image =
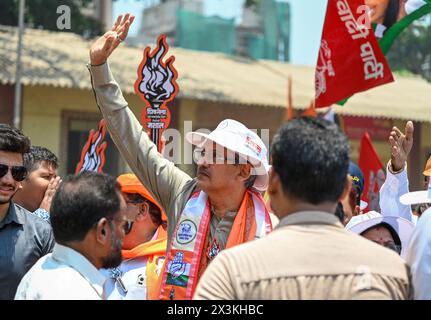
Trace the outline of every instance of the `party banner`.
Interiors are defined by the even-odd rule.
[[[375,35],[379,40],[379,44],[382,51],[386,56],[395,41],[405,29],[415,21],[431,13],[431,0],[365,0],[366,9]],[[347,98],[338,102],[339,105],[344,105],[348,100]]]
[[[179,91],[179,88],[176,82],[178,75],[177,71],[173,66],[176,57],[170,56],[164,63],[162,60],[165,56],[168,50],[168,46],[165,35],[160,35],[157,40],[157,46],[152,52],[150,47],[145,48],[142,60],[138,68],[138,78],[135,83],[135,93],[145,102],[146,106],[143,110],[141,116],[141,123],[149,135],[151,140],[157,147],[160,153],[163,148],[162,134],[169,126],[171,116],[167,104],[172,101]]]
[[[355,93],[363,91],[394,81],[392,74],[385,57],[371,28],[368,7],[364,4],[364,0],[328,0],[328,3],[315,75],[315,104],[316,108],[329,106]]]
[[[105,153],[107,145],[107,142],[104,140],[106,132],[106,123],[103,118],[99,123],[99,127],[97,131],[92,129],[89,134],[88,140],[82,150],[81,155],[80,161],[77,166],[75,172],[77,174],[84,171],[103,172],[103,167],[105,163]]]

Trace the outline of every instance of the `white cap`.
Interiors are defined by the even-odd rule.
[[[200,145],[207,140],[212,141],[221,146],[240,155],[243,158],[251,163],[253,167],[253,174],[257,176],[253,187],[260,191],[265,191],[268,184],[268,172],[270,168],[267,155],[268,153],[266,146],[257,134],[252,131],[239,122],[231,119],[225,119],[210,134],[206,134],[197,132],[188,132],[186,135],[186,139],[193,145]]]
[[[384,216],[379,213],[375,211],[369,211],[369,212],[352,217],[352,218],[346,226],[346,229],[355,233],[359,235],[368,229],[381,223],[387,223],[393,228],[400,238],[402,247],[401,256],[405,257],[406,252],[409,241],[415,226],[414,224],[406,219],[396,216]]]
[[[410,192],[405,194],[400,197],[400,202],[404,205],[409,205],[425,203],[431,203],[431,192],[429,191],[417,191],[415,192]]]

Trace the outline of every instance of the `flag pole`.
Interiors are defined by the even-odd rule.
[[[24,29],[24,18],[25,0],[19,0],[19,12],[18,35],[17,57],[16,64],[15,87],[14,110],[13,123],[16,128],[21,128],[21,97],[22,91],[21,84],[22,68],[21,64],[22,48],[22,40]]]

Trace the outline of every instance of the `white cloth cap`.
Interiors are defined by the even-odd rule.
[[[208,134],[197,132],[188,132],[186,135],[186,139],[193,145],[200,145],[207,140],[212,141],[221,146],[227,149],[237,153],[252,164],[253,168],[253,174],[257,176],[253,187],[260,191],[265,191],[268,184],[268,172],[270,168],[267,155],[268,153],[266,146],[257,134],[246,127],[240,122],[230,119],[223,120],[210,134]]]
[[[384,216],[379,213],[375,211],[369,211],[369,212],[352,217],[352,218],[346,226],[346,229],[355,233],[359,235],[368,229],[381,223],[386,223],[390,225],[397,233],[401,241],[402,250],[401,253],[401,257],[405,257],[410,238],[414,229],[414,224],[406,219],[396,216]]]

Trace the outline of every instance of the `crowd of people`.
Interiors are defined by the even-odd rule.
[[[260,137],[237,120],[225,119],[209,134],[191,132],[185,137],[193,145],[197,171],[196,177],[191,177],[162,156],[128,106],[106,60],[126,36],[134,17],[128,15],[118,18],[112,29],[94,43],[91,49],[89,70],[96,100],[114,143],[133,172],[115,177],[106,174],[87,171],[61,179],[57,174],[59,162],[56,156],[45,147],[31,146],[30,139],[17,129],[0,123],[0,299],[112,299],[156,300],[221,299],[431,299],[431,236],[428,231],[431,223],[431,157],[424,171],[424,191],[409,193],[407,162],[413,143],[413,122],[407,122],[404,132],[394,127],[388,138],[391,157],[386,168],[386,180],[380,191],[380,212],[366,210],[367,204],[361,201],[365,181],[360,168],[349,159],[349,139],[335,123],[320,118],[300,117],[282,125],[273,139],[269,153]],[[422,204],[420,212],[412,213],[411,204]],[[267,203],[263,197],[265,193],[270,197]]]

